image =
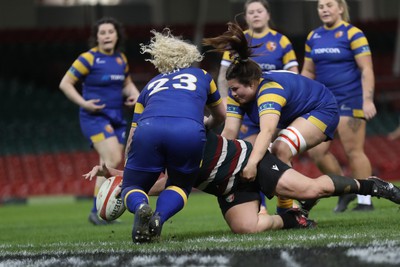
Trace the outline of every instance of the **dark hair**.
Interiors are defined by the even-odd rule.
[[[114,27],[117,33],[117,39],[118,37],[115,47],[115,51],[121,50],[122,46],[125,36],[123,27],[121,23],[114,18],[112,17],[103,17],[95,22],[95,23],[92,27],[91,34],[89,39],[89,43],[90,47],[93,47],[98,45],[97,39],[97,35],[100,25],[105,24],[112,24]]]
[[[222,52],[229,51],[230,55],[234,60],[232,64],[227,68],[226,77],[227,80],[236,79],[242,84],[246,85],[250,85],[252,81],[261,79],[262,71],[260,67],[255,61],[250,58],[253,54],[253,49],[259,47],[260,45],[250,47],[241,27],[235,23],[229,22],[227,31],[221,35],[213,38],[207,38],[203,39],[203,44],[211,46],[215,48],[207,52]]]
[[[259,4],[263,5],[267,12],[268,13],[270,14],[270,19],[268,23],[268,25],[271,29],[274,28],[275,28],[275,26],[272,20],[271,15],[271,11],[269,3],[268,4],[267,0],[247,0],[244,5],[244,16],[246,15],[247,9],[250,4],[255,3],[261,3]]]
[[[244,12],[248,12],[247,11],[248,6],[252,3],[257,2],[263,5],[269,14],[270,12],[270,8],[269,3],[265,0],[247,0],[244,5]]]

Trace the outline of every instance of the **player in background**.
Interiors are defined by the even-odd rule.
[[[400,205],[400,189],[395,186],[376,177],[370,177],[366,179],[356,179],[335,175],[325,175],[315,178],[308,177],[291,168],[268,151],[258,166],[257,179],[252,182],[245,182],[241,179],[240,174],[249,159],[252,149],[251,143],[239,139],[235,140],[229,140],[208,130],[202,168],[193,186],[202,191],[216,196],[222,213],[226,221],[233,233],[245,234],[277,229],[299,228],[304,229],[314,228],[317,224],[312,220],[308,219],[299,209],[292,209],[279,215],[269,215],[265,213],[259,213],[260,203],[260,189],[270,198],[275,195],[302,200],[342,195],[348,193],[366,194],[385,198]],[[87,179],[91,179],[97,175],[102,175],[109,177],[118,175],[123,177],[123,171],[113,169],[98,165],[92,168],[92,170],[83,176]],[[165,187],[166,178],[162,176],[150,190],[149,195],[158,195]]]
[[[271,10],[269,4],[266,0],[247,0],[244,5],[244,16],[248,29],[243,31],[250,46],[254,46],[254,51],[252,59],[259,64],[263,72],[274,70],[288,70],[298,73],[298,64],[294,50],[290,41],[286,36],[271,28]],[[224,99],[225,104],[229,89],[226,78],[226,73],[228,68],[232,63],[234,59],[233,55],[230,55],[229,51],[225,51],[221,63],[218,79],[218,87]],[[253,144],[260,130],[259,126],[251,121],[245,113],[239,133],[239,138],[250,142]],[[292,201],[285,200],[278,198],[277,209],[278,213],[283,212],[292,206]],[[265,198],[262,198],[262,205],[261,212],[266,212]]]
[[[305,58],[301,74],[324,84],[334,95],[338,103],[340,115],[340,121],[337,130],[337,134],[347,156],[352,176],[360,180],[373,174],[370,162],[364,151],[364,146],[366,131],[366,121],[373,118],[376,114],[376,109],[373,101],[374,93],[374,76],[371,52],[366,38],[362,31],[349,23],[349,14],[346,0],[318,0],[318,13],[323,25],[313,31],[308,35],[305,47]],[[330,142],[326,142],[310,150],[309,154],[322,172],[329,174],[342,174],[341,166],[329,150]],[[365,211],[372,210],[373,207],[370,196],[360,196],[358,198],[358,205],[352,210]],[[354,199],[357,195],[348,195],[340,198],[334,212],[341,212],[346,210],[348,203]]]
[[[138,90],[129,76],[129,68],[126,56],[119,49],[123,39],[122,26],[113,18],[106,17],[99,20],[94,24],[91,35],[92,48],[88,51],[81,54],[74,62],[62,79],[59,86],[65,96],[80,107],[79,112],[80,124],[83,134],[98,153],[101,163],[105,163],[109,166],[116,167],[121,163],[125,141],[125,133],[127,125],[123,115],[123,106],[133,107],[139,94]],[[95,225],[108,224],[97,216],[96,199],[97,193],[105,178],[100,176],[96,180],[94,192],[94,202],[88,220]],[[77,83],[82,83],[82,96],[76,87]]]
[[[227,116],[222,134],[229,139],[234,139],[238,134],[243,116],[246,112],[252,121],[261,127],[253,147],[253,151],[247,164],[243,170],[242,175],[245,179],[252,180],[256,177],[258,164],[271,145],[271,153],[290,166],[292,157],[327,140],[332,139],[339,120],[338,107],[333,95],[324,85],[295,73],[286,71],[273,71],[262,73],[261,69],[257,63],[251,59],[253,49],[249,45],[241,29],[237,24],[229,23],[227,32],[217,37],[204,39],[204,44],[214,46],[214,51],[229,50],[235,57],[234,63],[228,68],[226,76],[230,89],[228,100]]]
[[[141,53],[147,53],[151,55],[149,61],[153,64],[160,74],[151,79],[141,92],[136,104],[129,137],[126,149],[126,162],[124,170],[122,188],[122,197],[128,211],[135,214],[132,232],[132,239],[134,243],[149,242],[152,236],[160,236],[163,223],[184,207],[200,169],[206,138],[206,128],[211,129],[223,123],[226,113],[219,92],[213,79],[205,70],[191,66],[196,62],[200,62],[203,58],[196,46],[172,35],[168,28],[161,33],[153,30],[153,36],[148,45],[141,44]],[[154,213],[150,207],[147,193],[159,177],[161,172],[168,172],[168,178],[166,187],[159,195]],[[204,111],[206,107],[211,115],[204,122]]]

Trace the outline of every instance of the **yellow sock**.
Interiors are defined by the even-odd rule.
[[[289,199],[280,197],[278,197],[277,202],[277,213],[280,214],[284,213],[289,209],[293,207],[293,199]]]

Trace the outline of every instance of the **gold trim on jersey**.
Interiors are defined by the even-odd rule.
[[[275,88],[278,89],[282,89],[282,90],[284,89],[279,83],[271,81],[266,83],[260,88],[259,93],[259,94],[263,91],[267,89]]]
[[[253,31],[249,30],[245,30],[244,33],[245,34],[247,34],[253,38],[259,39],[264,37],[269,33],[270,33],[275,36],[277,33],[277,31],[270,29],[265,29],[264,31],[260,33],[256,33]]]
[[[94,55],[92,53],[86,52],[82,54],[82,57],[86,59],[88,62],[90,66],[92,66],[94,62]]]
[[[136,102],[134,110],[134,113],[138,114],[142,114],[144,110],[144,106],[141,104],[142,103]]]
[[[283,97],[277,94],[273,94],[271,93],[272,94],[267,94],[260,96],[257,100],[257,105],[259,106],[264,103],[270,102],[274,102],[278,104],[282,107],[286,105],[286,99]]]
[[[240,106],[240,104],[231,97],[229,95],[227,98],[227,104],[230,105]]]
[[[358,39],[351,42],[351,49],[353,50],[363,46],[367,46],[368,44],[368,42],[366,38],[364,37],[362,37]]]
[[[279,40],[280,45],[283,49],[287,47],[290,43],[289,39],[285,36],[283,35],[280,40],[280,42]]]
[[[210,90],[211,94],[212,94],[217,91],[217,87],[215,81],[213,80],[211,80],[210,85]]]
[[[259,112],[259,117],[260,117],[265,114],[275,114],[279,116],[281,115],[281,112],[277,110],[267,110],[269,109],[265,110],[260,113]]]
[[[222,102],[222,101],[221,97],[218,101],[212,103],[207,105],[207,106],[212,107],[216,106]]]
[[[77,60],[73,63],[72,67],[73,66],[81,75],[86,76],[88,73],[89,75],[89,69],[84,65],[83,64],[81,61]]]
[[[283,64],[285,65],[291,61],[294,60],[296,60],[296,58],[295,54],[293,50],[290,51],[283,56]]]
[[[359,29],[355,27],[352,27],[348,30],[347,35],[349,40],[355,35],[358,33],[359,33],[363,32]]]

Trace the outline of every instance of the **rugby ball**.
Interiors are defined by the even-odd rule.
[[[124,203],[120,196],[117,199],[116,195],[120,193],[120,188],[119,186],[122,180],[122,176],[114,176],[107,179],[101,186],[97,195],[96,201],[96,205],[98,214],[103,220],[110,221],[114,220],[120,217],[124,213],[125,209]]]

